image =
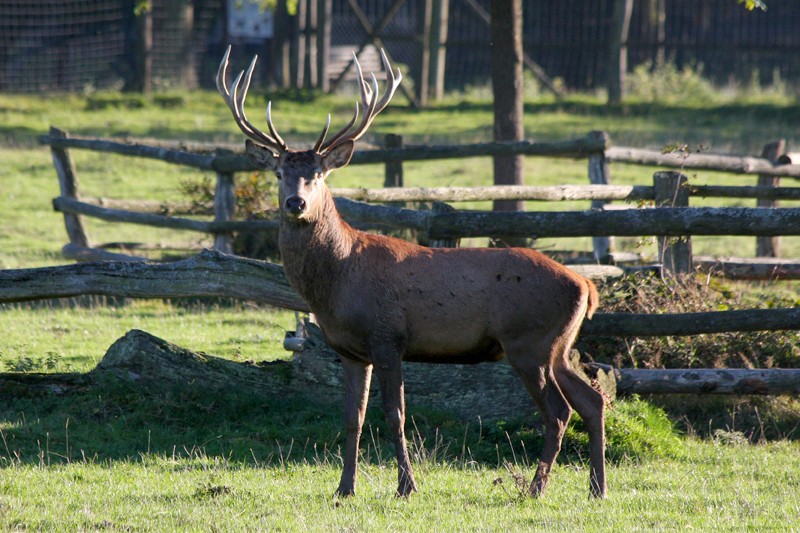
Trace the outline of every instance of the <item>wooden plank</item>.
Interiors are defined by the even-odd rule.
[[[547,201],[601,200],[617,200],[634,202],[653,199],[653,188],[649,186],[608,185],[518,186],[501,185],[481,187],[413,187],[384,189],[352,188],[331,188],[332,195],[364,202],[429,201],[456,202],[501,200],[505,199]]]
[[[213,215],[213,204],[199,205],[189,201],[179,202],[163,202],[152,200],[118,199],[99,197],[90,198],[82,197],[80,201],[93,205],[113,209],[133,211],[155,214],[168,215],[184,215],[188,214],[201,215]]]
[[[584,321],[581,331],[581,335],[635,337],[658,336],[684,336],[735,331],[743,332],[796,330],[800,328],[800,308],[788,308],[784,309],[757,309],[688,313],[658,314],[606,313],[598,314],[591,320]]]
[[[39,139],[40,143],[49,145],[53,148],[74,148],[91,150],[100,152],[155,159],[170,163],[183,165],[212,171],[215,158],[214,154],[201,154],[163,147],[146,145],[133,142],[122,142],[118,140],[103,139],[67,138],[58,137],[51,128],[51,135]]]
[[[177,217],[127,211],[105,208],[63,197],[58,197],[53,200],[54,209],[62,212],[82,214],[108,221],[139,224],[172,229],[194,231],[208,233],[222,233],[246,230],[273,229],[279,225],[278,220],[240,221],[206,221]]]
[[[697,185],[688,185],[689,192],[690,196],[707,197],[746,198],[758,198],[778,200],[779,199],[800,200],[800,188],[796,187],[783,187],[777,188],[770,186],[719,186]]]
[[[698,154],[664,153],[660,151],[625,147],[611,147],[606,150],[606,156],[609,161],[641,165],[656,166],[671,168],[717,171],[751,175],[760,174],[774,176],[800,178],[800,164],[773,165],[770,161],[762,158],[705,154]]]
[[[585,157],[589,154],[606,149],[606,145],[600,140],[584,137],[569,140],[542,142],[526,141],[497,143],[493,142],[451,146],[423,145],[407,145],[403,148],[364,150],[356,151],[350,164],[379,164],[390,160],[413,161],[520,154],[525,155],[576,158]],[[216,146],[203,143],[190,143],[150,140],[134,142],[110,139],[65,138],[50,135],[39,137],[39,142],[53,147],[82,149],[155,159],[202,169],[223,172],[233,172],[258,170],[237,145],[228,145],[238,153],[211,153]]]
[[[800,259],[762,258],[743,258],[729,257],[719,258],[707,256],[695,256],[694,265],[701,270],[716,275],[731,279],[748,280],[795,280],[800,279]]]
[[[524,236],[551,237],[597,236],[602,235],[633,236],[645,235],[657,230],[659,234],[671,236],[694,235],[800,235],[800,208],[765,209],[761,208],[701,208],[665,208],[616,210],[599,212],[587,211],[505,213],[479,212],[462,212],[441,214],[431,218],[429,233],[432,238],[461,238],[508,234]]]

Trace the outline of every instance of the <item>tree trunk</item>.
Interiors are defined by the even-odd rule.
[[[522,50],[522,0],[496,0],[491,2],[491,40],[492,83],[494,98],[494,141],[520,141],[524,138],[523,121],[523,86],[522,69],[523,65]],[[523,185],[524,160],[521,155],[494,156],[494,183],[498,185]],[[524,202],[513,200],[494,201],[494,211],[518,211],[524,209]]]
[[[625,80],[627,68],[627,42],[633,5],[633,0],[615,0],[614,5],[613,18],[609,38],[608,61],[608,104],[613,105],[619,105],[625,98]]]

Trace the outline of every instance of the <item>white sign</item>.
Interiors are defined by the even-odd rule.
[[[254,39],[254,40],[272,38],[274,34],[274,26],[273,13],[270,9],[262,8],[260,0],[228,0],[227,5],[228,35],[235,38]]]

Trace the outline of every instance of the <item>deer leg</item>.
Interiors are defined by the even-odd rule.
[[[410,462],[404,430],[405,418],[404,389],[401,365],[401,358],[398,354],[390,360],[382,359],[381,363],[376,362],[376,370],[379,380],[385,417],[394,443],[398,467],[398,486],[396,496],[401,497],[408,496],[417,490],[412,469]]]
[[[555,368],[556,379],[571,406],[577,411],[585,423],[589,433],[590,445],[590,491],[593,497],[604,498],[606,494],[605,467],[605,445],[604,412],[605,404],[602,394],[581,379],[567,363],[564,361]]]
[[[546,487],[552,467],[560,450],[563,436],[572,413],[570,406],[561,391],[555,379],[551,366],[547,364],[533,366],[533,362],[528,358],[511,355],[514,353],[507,350],[507,355],[511,364],[519,374],[527,390],[539,408],[545,425],[545,442],[534,478],[529,488],[529,495],[536,497],[542,494]]]
[[[346,445],[343,469],[339,486],[336,491],[336,495],[343,496],[351,496],[355,494],[357,475],[357,464],[360,438],[368,401],[372,369],[372,365],[340,357],[344,371]]]

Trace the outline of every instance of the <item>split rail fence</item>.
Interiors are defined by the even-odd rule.
[[[664,270],[688,273],[698,263],[691,257],[691,235],[751,235],[761,239],[760,255],[776,255],[776,239],[782,235],[800,235],[800,208],[772,207],[778,199],[800,200],[800,188],[778,187],[779,177],[800,178],[800,165],[792,164],[782,142],[769,144],[762,158],[696,154],[688,158],[654,151],[610,146],[608,135],[595,131],[583,138],[560,142],[485,143],[462,146],[402,146],[395,137],[392,147],[356,152],[351,164],[385,164],[387,185],[402,185],[402,162],[452,158],[514,154],[587,159],[590,184],[541,187],[334,189],[340,211],[351,223],[414,229],[441,245],[461,238],[493,235],[536,237],[593,236],[597,258],[610,254],[609,235],[632,236],[659,234]],[[306,307],[291,291],[280,272],[262,272],[269,264],[209,252],[171,264],[133,264],[147,260],[92,246],[83,226],[82,216],[214,234],[216,251],[230,253],[233,231],[275,229],[277,221],[235,221],[234,185],[235,173],[256,170],[246,156],[227,150],[164,142],[141,144],[111,140],[74,138],[55,128],[41,142],[50,146],[62,193],[52,204],[63,213],[70,242],[63,248],[66,256],[80,261],[121,260],[126,264],[103,263],[0,272],[0,302],[94,294],[156,298],[195,296],[225,296],[250,299],[302,311]],[[77,173],[68,150],[85,149],[161,160],[217,173],[213,221],[157,214],[164,206],[139,202],[82,199],[78,192]],[[800,330],[800,308],[674,314],[599,313],[583,326],[582,335],[619,336],[676,336],[733,331]],[[645,377],[642,371],[617,369],[621,392],[699,392],[771,394],[800,392],[800,370],[708,370],[654,371],[657,375]],[[443,201],[492,200],[497,199],[549,200],[591,200],[593,209],[573,212],[461,212],[448,207],[423,211],[358,202]],[[735,187],[688,185],[686,177],[676,171],[656,171],[652,186],[610,185],[609,166],[613,161],[676,169],[704,169],[759,176],[759,185]],[[714,263],[718,273],[744,278],[800,279],[800,262],[764,257],[765,262]],[[688,208],[690,196],[757,198],[757,208]],[[602,210],[607,201],[654,201],[654,209]],[[263,282],[242,292],[242,270],[254,269],[253,275]],[[234,275],[227,278],[223,261]]]

